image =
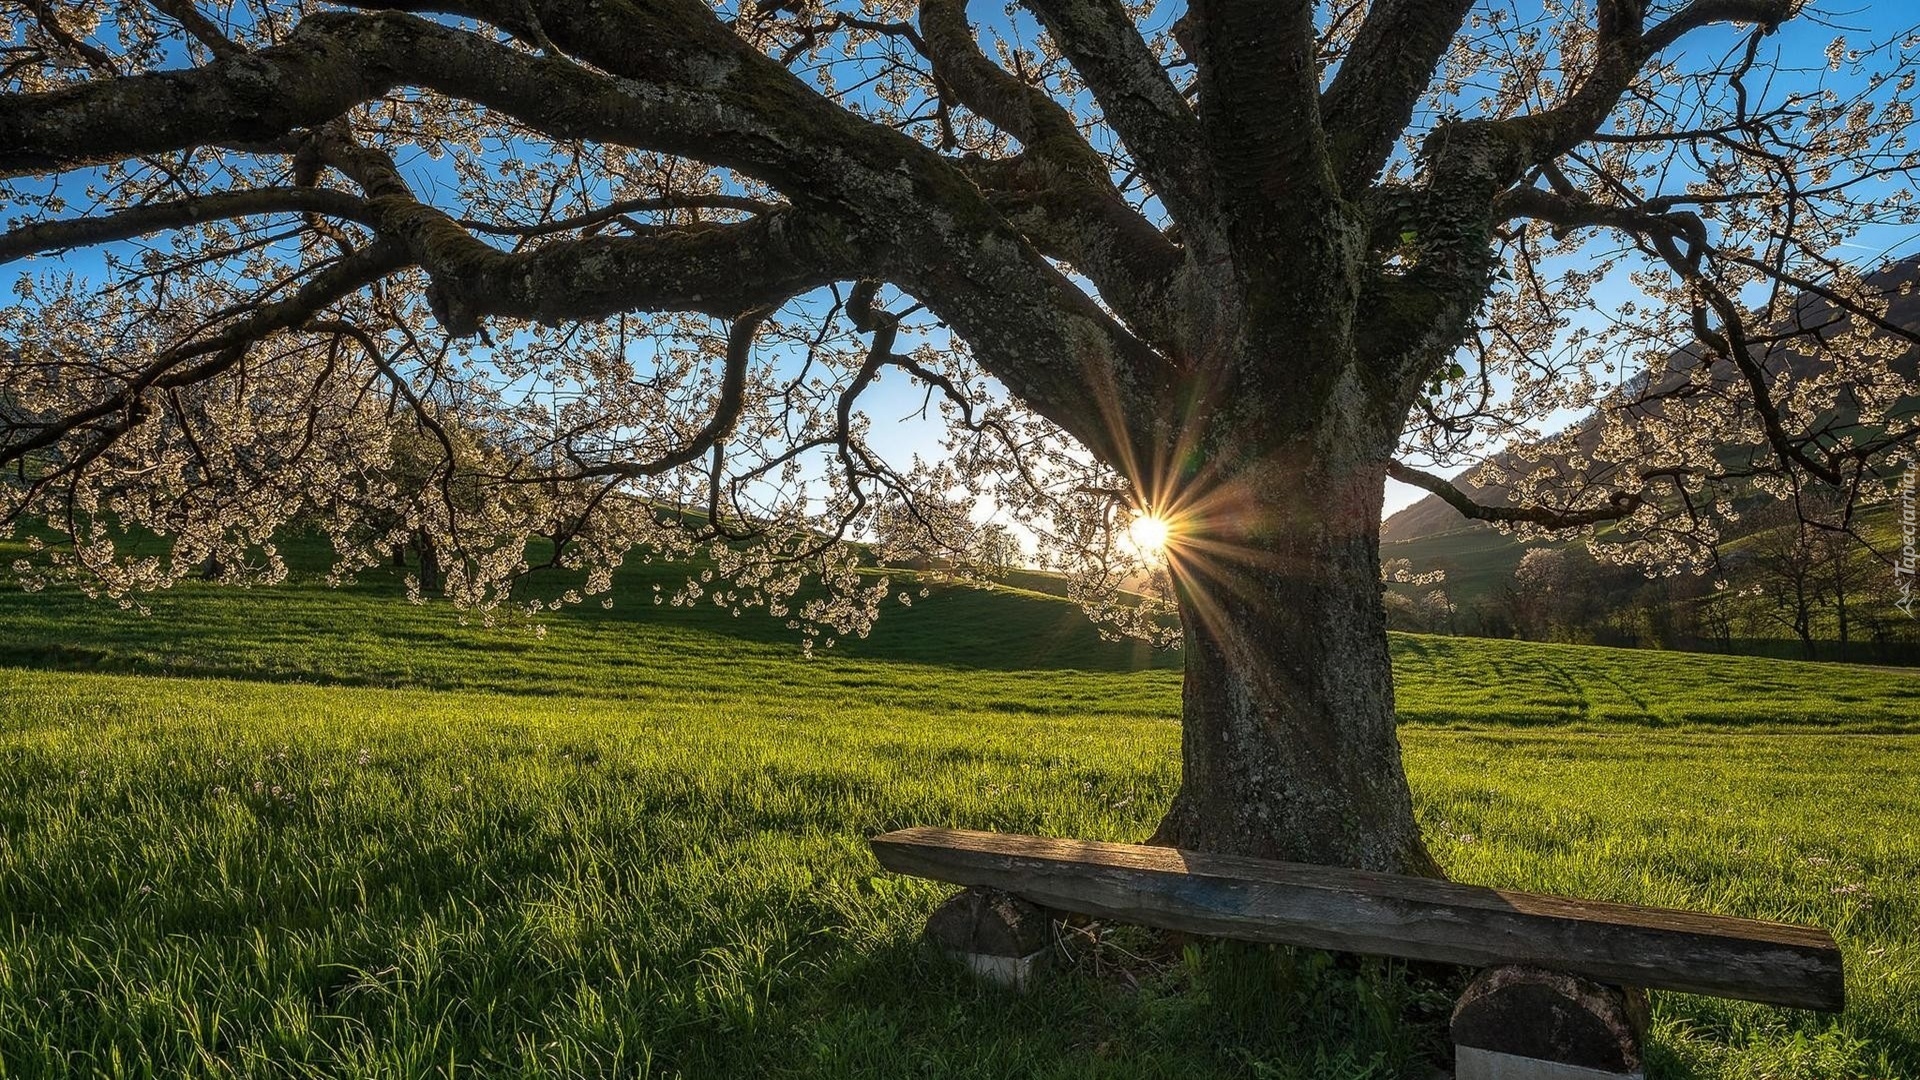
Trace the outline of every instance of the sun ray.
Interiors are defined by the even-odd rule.
[[[1127,540],[1140,555],[1157,558],[1164,556],[1171,534],[1171,526],[1167,519],[1151,512],[1142,512],[1137,514],[1127,529]]]

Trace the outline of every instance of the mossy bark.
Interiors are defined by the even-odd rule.
[[[1238,480],[1249,495],[1203,536],[1189,537],[1175,562],[1184,632],[1182,786],[1152,842],[1205,851],[1419,874],[1440,874],[1420,838],[1395,730],[1394,691],[1379,570],[1379,525],[1384,473],[1379,466],[1276,465]]]

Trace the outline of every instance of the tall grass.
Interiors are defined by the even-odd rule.
[[[880,872],[865,837],[915,823],[1130,840],[1148,833],[1176,785],[1178,672],[1098,641],[1057,601],[968,591],[930,597],[839,655],[803,662],[776,628],[637,604],[554,616],[543,639],[522,626],[461,628],[441,606],[410,607],[377,581],[342,594],[307,587],[238,593],[183,586],[144,620],[70,597],[0,595],[0,876],[0,1076],[747,1076],[1424,1078],[1445,1059],[1446,988],[1393,963],[1230,947],[1177,948],[1122,928],[1067,939],[1076,963],[1027,997],[978,986],[916,941],[943,887]],[[1440,860],[1461,880],[1814,923],[1833,930],[1847,954],[1850,1006],[1837,1018],[1675,994],[1655,994],[1655,1075],[1773,1080],[1920,1076],[1920,773],[1909,672],[1405,637],[1396,642],[1406,753],[1421,818]],[[186,678],[30,670],[60,665],[203,676]]]

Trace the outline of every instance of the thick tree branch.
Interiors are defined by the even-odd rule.
[[[1106,119],[1131,152],[1141,172],[1186,235],[1215,232],[1219,228],[1203,163],[1193,152],[1202,137],[1197,118],[1139,32],[1120,0],[1024,0],[1092,91]]]
[[[596,319],[631,310],[691,310],[726,317],[774,305],[807,290],[857,275],[871,255],[850,244],[834,222],[790,210],[769,214],[741,224],[663,228],[633,238],[596,236],[550,242],[519,252],[504,252],[478,239],[447,213],[418,200],[387,154],[336,138],[321,141],[321,153],[366,191],[376,231],[399,242],[434,281],[429,295],[444,326],[457,337],[477,333],[482,315],[507,315],[552,323],[569,319]]]
[[[657,87],[652,96],[666,102],[694,102],[698,137],[688,148],[653,135],[639,144],[741,169],[778,187],[800,211],[818,212],[841,223],[850,238],[877,252],[863,276],[883,277],[919,297],[971,344],[982,363],[1027,403],[1101,454],[1135,437],[1114,420],[1115,404],[1124,401],[1131,416],[1157,415],[1176,368],[1099,308],[1016,234],[955,165],[906,135],[858,117],[823,97],[720,23],[701,0],[605,0],[592,6],[558,0],[467,0],[463,3],[391,0],[391,5],[457,11],[527,35],[531,16],[549,41],[607,71]]]
[[[1106,300],[1136,332],[1170,358],[1180,358],[1183,350],[1167,304],[1168,291],[1187,265],[1179,250],[1103,181],[1104,191],[1063,183],[1058,171],[1023,154],[1015,159],[963,159],[960,167],[978,184],[992,205],[1046,256],[1064,261],[1088,276]]]
[[[1406,465],[1396,460],[1388,462],[1388,475],[1395,480],[1421,488],[1438,497],[1467,518],[1497,523],[1531,524],[1553,529],[1572,529],[1625,518],[1644,505],[1644,497],[1637,493],[1617,492],[1611,495],[1606,506],[1579,510],[1558,510],[1541,506],[1494,506],[1478,503],[1446,479]]]
[[[0,176],[60,171],[208,144],[269,142],[301,128],[317,127],[401,85],[418,86],[488,105],[557,137],[597,138],[653,145],[672,151],[729,145],[703,126],[698,102],[651,88],[613,83],[565,61],[527,56],[475,35],[403,15],[317,13],[302,20],[283,45],[193,68],[99,80],[47,93],[0,96]]]
[[[1415,109],[1473,4],[1471,0],[1384,0],[1373,5],[1321,101],[1321,112],[1328,130],[1333,159],[1342,188],[1350,193],[1362,191],[1379,173],[1411,119]]]
[[[1289,403],[1260,425],[1284,429],[1314,422],[1345,379],[1353,349],[1353,313],[1367,259],[1365,223],[1339,189],[1319,111],[1319,75],[1312,3],[1307,0],[1194,0],[1189,9],[1187,40],[1196,64],[1202,142],[1228,243],[1228,259],[1201,265],[1214,292],[1243,302],[1246,310],[1204,320],[1238,326],[1244,337],[1229,350],[1271,359],[1220,379],[1216,393],[1239,397],[1276,395]],[[1254,384],[1233,387],[1243,377]]]
[[[266,214],[321,214],[371,225],[373,214],[365,201],[348,193],[318,188],[271,188],[224,192],[133,207],[106,215],[29,223],[0,235],[0,263],[39,253],[112,242],[209,221]]]
[[[1412,408],[1423,385],[1454,354],[1491,284],[1498,263],[1478,173],[1458,174],[1437,169],[1426,187],[1415,189],[1392,185],[1375,188],[1367,204],[1371,231],[1369,243],[1382,253],[1404,247],[1411,250],[1412,266],[1375,266],[1362,283],[1362,307],[1368,315],[1355,326],[1356,350],[1363,365],[1398,408]]]
[[[1181,261],[1176,247],[1153,225],[1132,208],[1112,182],[1105,160],[1086,141],[1070,113],[1047,93],[1004,70],[985,55],[965,17],[964,0],[924,0],[920,10],[921,35],[939,80],[965,105],[1025,143],[1025,153],[1013,161],[971,159],[961,166],[985,187],[996,206],[1053,256],[1066,259],[1091,279],[1117,311],[1160,348],[1171,351],[1174,338],[1164,319],[1164,294]]]
[[[555,139],[595,139],[680,154],[754,175],[786,193],[796,210],[747,225],[642,238],[595,237],[510,255],[477,242],[446,215],[409,198],[372,198],[382,235],[392,236],[433,274],[449,329],[470,332],[485,312],[541,319],[592,317],[642,302],[735,314],[787,290],[796,277],[881,276],[917,295],[956,330],[1009,389],[1102,455],[1124,461],[1123,446],[1137,437],[1115,418],[1162,416],[1176,369],[1093,303],[1016,234],[959,169],[910,137],[852,114],[821,96],[728,30],[698,0],[503,3],[497,11],[477,3],[460,12],[512,27],[534,16],[549,41],[622,77],[611,79],[566,58],[527,55],[472,34],[401,14],[313,14],[302,20],[283,45],[195,69],[105,80],[47,94],[0,96],[0,174],[66,169],[207,143],[261,142],[317,126],[398,86],[419,86],[501,111]],[[783,280],[765,294],[767,252]],[[738,242],[739,230],[758,230],[754,243]]]
[[[1660,212],[1603,203],[1578,194],[1564,194],[1526,185],[1504,191],[1495,199],[1494,216],[1499,222],[1523,218],[1545,222],[1561,233],[1583,227],[1607,228],[1626,233],[1645,236],[1660,235],[1679,239],[1691,244],[1705,244],[1705,227],[1698,215],[1688,212]]]
[[[1029,154],[1052,161],[1064,171],[1104,173],[1105,163],[1080,134],[1072,114],[1049,94],[1000,67],[984,54],[966,17],[965,0],[922,0],[919,13],[920,35],[933,62],[935,76],[968,107],[1026,145]]]

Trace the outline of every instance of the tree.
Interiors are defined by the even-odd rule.
[[[1818,530],[1786,504],[1775,504],[1754,515],[1759,528],[1750,540],[1751,552],[1745,561],[1756,582],[1755,589],[1760,600],[1755,609],[1756,619],[1789,629],[1800,642],[1807,659],[1815,659],[1817,655],[1813,634],[1815,612],[1827,604],[1826,550]]]
[[[1851,640],[1851,622],[1858,604],[1851,604],[1883,562],[1868,541],[1857,533],[1845,503],[1811,492],[1796,500],[1763,506],[1749,515],[1754,531],[1739,559],[1759,600],[1752,613],[1753,622],[1774,624],[1793,632],[1809,659],[1816,658],[1815,619],[1820,611],[1831,607],[1841,660],[1847,658]]]
[[[1578,618],[1568,594],[1574,582],[1570,573],[1572,560],[1566,552],[1556,548],[1537,547],[1526,551],[1517,567],[1504,597],[1512,620],[1522,636],[1536,640],[1553,640],[1555,631]]]
[[[1467,515],[1536,535],[1612,522],[1619,557],[1690,558],[1712,539],[1729,483],[1873,488],[1875,464],[1914,437],[1892,407],[1916,389],[1870,338],[1901,282],[1861,275],[1834,254],[1867,226],[1911,222],[1913,38],[1835,44],[1820,58],[1776,29],[1820,17],[1792,0],[1599,0],[1521,15],[1460,0],[1192,0],[1187,8],[1107,0],[1029,0],[974,27],[963,0],[510,0],[371,0],[321,12],[286,2],[48,0],[15,17],[0,103],[0,166],[15,215],[0,258],[110,244],[106,263],[26,280],[0,322],[6,390],[27,407],[0,435],[0,464],[40,460],[4,490],[6,520],[46,519],[73,538],[46,563],[120,592],[163,584],[177,566],[118,556],[115,537],[157,523],[192,551],[261,544],[294,513],[345,514],[364,459],[387,454],[388,404],[445,403],[497,441],[492,491],[563,482],[572,494],[534,513],[493,498],[434,523],[436,548],[463,561],[466,602],[496,603],[522,566],[525,538],[561,520],[597,538],[577,558],[598,567],[634,546],[708,553],[719,563],[715,599],[765,607],[817,637],[864,630],[889,586],[856,573],[841,536],[964,562],[988,506],[1053,562],[1076,571],[1090,607],[1134,631],[1177,608],[1185,657],[1183,783],[1155,839],[1205,849],[1387,869],[1429,870],[1397,748],[1377,542],[1387,476],[1435,491]],[[890,463],[870,439],[878,383],[906,379],[946,427],[943,453]],[[1144,604],[1111,599],[1158,556],[1124,542],[1135,511],[1172,524],[1164,570]],[[1594,408],[1605,420],[1591,441],[1533,440],[1533,419]],[[1436,470],[1471,461],[1502,498],[1474,500]],[[1862,403],[1862,428],[1841,434],[1821,421],[1842,389]],[[789,611],[805,577],[827,592]]]
[[[1420,598],[1420,608],[1429,615],[1436,630],[1451,635],[1457,635],[1457,609],[1444,589],[1433,589]]]
[[[1817,522],[1816,542],[1827,579],[1825,586],[1834,603],[1836,631],[1840,661],[1851,660],[1852,620],[1861,592],[1871,592],[1864,588],[1881,565],[1870,557],[1872,548],[1858,540],[1846,520]]]
[[[1724,651],[1731,651],[1734,619],[1733,597],[1724,591],[1705,593],[1694,601],[1696,619],[1703,635],[1714,647]]]

